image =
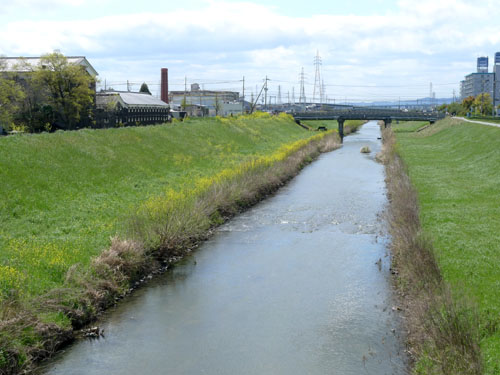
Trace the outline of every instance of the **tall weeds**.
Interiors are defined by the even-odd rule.
[[[232,169],[227,169],[212,177],[200,179],[194,189],[178,192],[169,190],[163,195],[152,198],[142,205],[129,220],[126,236],[140,242],[156,257],[162,258],[182,255],[187,250],[205,237],[212,227],[223,222],[243,209],[254,204],[277,189],[298,172],[303,166],[311,161],[321,153],[339,147],[336,136],[332,133],[315,135],[311,140],[302,140],[280,148],[275,154],[250,161]]]
[[[404,164],[395,149],[395,137],[391,129],[383,129],[384,144],[382,153],[379,157],[385,164],[388,193],[390,204],[390,229],[392,240],[393,268],[405,311],[409,351],[414,361],[414,374],[440,374],[449,375],[466,374],[477,375],[482,373],[482,363],[479,345],[480,338],[478,314],[473,303],[453,292],[442,278],[434,253],[432,243],[422,232],[420,223],[418,198],[409,178]]]

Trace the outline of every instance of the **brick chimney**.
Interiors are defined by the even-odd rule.
[[[166,68],[162,68],[161,71],[161,100],[166,103],[169,103],[168,92],[168,69]]]

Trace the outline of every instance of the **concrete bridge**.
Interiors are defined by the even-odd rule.
[[[444,118],[444,114],[436,112],[405,111],[394,109],[371,108],[363,107],[350,107],[346,108],[338,108],[321,111],[297,112],[291,114],[299,125],[301,120],[337,120],[339,135],[342,141],[344,136],[344,124],[345,120],[381,120],[385,122],[385,127],[389,126],[394,121],[429,121],[431,124],[440,119]]]

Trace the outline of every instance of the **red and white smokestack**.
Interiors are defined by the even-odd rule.
[[[161,71],[161,100],[166,103],[169,103],[168,92],[168,69],[166,68],[162,68]]]

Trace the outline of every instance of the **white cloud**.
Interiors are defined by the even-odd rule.
[[[8,22],[0,27],[0,53],[10,55],[36,55],[58,49],[67,54],[87,55],[91,60],[102,61],[102,66],[95,66],[102,74],[124,77],[157,77],[157,72],[143,69],[156,69],[170,60],[172,74],[181,77],[186,74],[202,77],[219,75],[220,79],[247,76],[257,82],[267,73],[278,79],[294,83],[302,65],[313,75],[312,60],[317,48],[323,56],[325,79],[346,84],[364,82],[380,77],[386,81],[417,80],[435,81],[450,80],[458,82],[467,71],[463,70],[468,60],[472,70],[477,52],[491,54],[500,49],[500,24],[494,21],[500,17],[500,10],[493,0],[480,3],[462,0],[419,1],[401,0],[397,10],[384,15],[370,16],[350,16],[328,15],[308,17],[290,17],[279,14],[275,8],[246,2],[230,3],[213,1],[194,11],[177,10],[166,13],[142,13],[99,17],[83,20],[29,20]],[[42,2],[37,0],[22,0],[23,6],[40,7]],[[48,0],[52,4],[68,3],[68,0]],[[73,6],[81,5],[84,0],[70,0]],[[120,62],[118,71],[112,65],[114,60]],[[141,59],[147,59],[150,63],[141,65]]]
[[[68,6],[79,6],[85,4],[85,0],[3,0],[0,3],[0,12],[6,12],[14,10],[22,11],[31,10],[43,11],[49,9],[53,7]]]

